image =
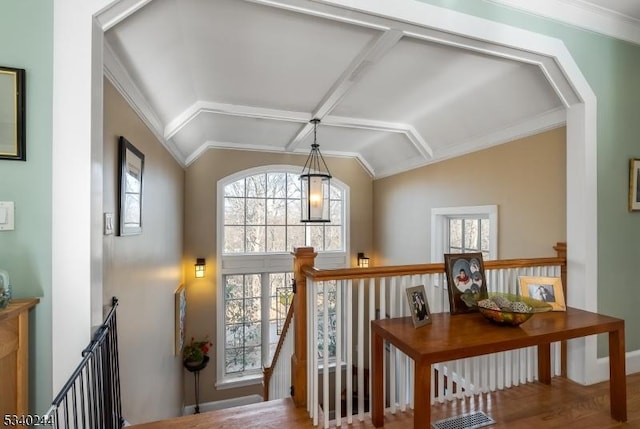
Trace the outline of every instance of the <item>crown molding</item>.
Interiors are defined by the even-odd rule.
[[[579,0],[484,0],[488,2],[509,7],[569,24],[588,30],[629,42],[640,45],[640,20],[635,18],[594,4],[587,1]]]

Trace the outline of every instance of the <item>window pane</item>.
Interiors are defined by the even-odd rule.
[[[260,346],[261,336],[261,325],[258,321],[258,323],[254,323],[245,325],[245,346]]]
[[[246,221],[247,225],[266,225],[265,208],[266,210],[265,204],[266,200],[262,199],[247,199],[246,202],[247,211],[246,212]]]
[[[331,189],[330,198],[332,200],[342,200],[342,191],[338,188],[335,186],[331,186],[330,191]]]
[[[244,195],[245,184],[244,179],[242,179],[225,186],[224,191],[224,196],[235,197],[243,197]]]
[[[285,214],[286,200],[284,199],[268,199],[267,202],[267,218],[266,225],[286,225],[286,212]]]
[[[449,248],[456,248],[460,249],[462,246],[462,219],[449,219]]]
[[[226,300],[225,311],[225,319],[227,323],[241,323],[244,319],[244,315],[243,302],[240,298],[240,300]]]
[[[473,251],[478,250],[479,236],[479,223],[478,219],[464,219],[464,228],[465,238],[464,236],[465,246],[466,250]]]
[[[245,239],[244,235],[245,229],[243,226],[238,227],[236,226],[224,226],[224,253],[243,253],[245,248]]]
[[[246,178],[246,196],[250,198],[255,197],[266,198],[266,174],[260,174]]]
[[[265,226],[246,226],[246,252],[249,253],[261,252],[265,252]]]
[[[335,251],[342,250],[342,226],[331,226],[327,225],[325,231],[325,243],[326,245],[325,250],[330,251]]]
[[[299,199],[297,200],[287,200],[287,223],[290,225],[302,225],[301,218],[301,203]]]
[[[324,229],[323,225],[313,225],[313,224],[308,227],[309,231],[310,238],[309,245],[313,247],[317,251],[324,251],[323,235]]]
[[[225,198],[224,203],[224,225],[244,225],[245,221],[245,198]]]
[[[227,348],[242,347],[243,343],[244,333],[244,329],[242,324],[227,324],[225,331],[225,347]]]
[[[267,226],[267,252],[286,252],[286,226]]]
[[[266,196],[269,198],[286,198],[287,192],[286,173],[267,173],[267,185]]]
[[[242,298],[244,294],[243,279],[243,275],[229,275],[225,277],[225,299],[238,299]]]
[[[334,224],[339,225],[343,224],[342,217],[342,201],[331,201],[330,204],[330,214],[331,224]]]
[[[287,229],[287,244],[286,249],[291,250],[296,247],[301,247],[305,246],[305,226],[288,226]]]
[[[247,275],[245,281],[245,291],[244,296],[253,298],[261,296],[262,292],[261,275],[259,274],[254,274],[250,275]]]
[[[246,349],[245,362],[245,370],[261,369],[261,347],[251,347]]]
[[[485,219],[481,219],[481,250],[488,253],[490,250],[490,223],[489,219],[483,218]]]
[[[244,348],[227,348],[225,351],[225,372],[228,374],[238,373],[243,371],[245,366],[244,363]]]
[[[287,197],[289,198],[300,199],[301,195],[301,188],[299,176],[298,174],[293,174],[289,173],[287,176]]]

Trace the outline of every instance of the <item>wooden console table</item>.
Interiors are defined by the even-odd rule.
[[[596,334],[609,333],[610,407],[612,418],[623,422],[627,420],[624,320],[576,309],[568,308],[566,312],[550,312],[536,314],[528,321],[517,327],[498,326],[489,322],[478,313],[462,314],[452,316],[448,313],[432,314],[432,324],[415,329],[410,318],[403,318],[376,320],[371,322],[372,348],[372,420],[375,427],[382,427],[384,423],[383,382],[384,341],[387,341],[414,360],[415,364],[414,395],[414,429],[430,427],[431,407],[431,364],[538,345],[538,380],[545,384],[551,384],[551,343]]]
[[[28,316],[29,310],[40,301],[36,298],[31,299],[18,299],[11,301],[5,309],[0,310],[0,416],[11,415],[25,415],[29,412],[28,399],[28,375],[29,371],[28,358]]]

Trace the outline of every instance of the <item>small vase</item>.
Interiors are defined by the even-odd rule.
[[[184,363],[185,366],[190,368],[194,368],[200,366],[204,361],[204,356],[202,359],[196,360],[185,360]]]

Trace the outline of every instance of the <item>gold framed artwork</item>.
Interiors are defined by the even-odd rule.
[[[553,311],[566,311],[566,307],[565,303],[564,294],[561,278],[557,277],[546,277],[520,276],[518,278],[520,289],[520,294],[524,297],[528,297],[543,301],[551,305]]]
[[[183,283],[176,290],[174,294],[175,304],[175,355],[180,356],[185,343],[186,302],[186,289]]]
[[[406,294],[408,305],[413,323],[415,328],[431,323],[431,314],[429,310],[427,297],[424,285],[417,286],[406,288]]]
[[[629,172],[629,202],[628,211],[640,211],[640,159],[636,158],[630,159]]]
[[[0,159],[26,161],[25,114],[25,69],[20,69],[0,66]]]

